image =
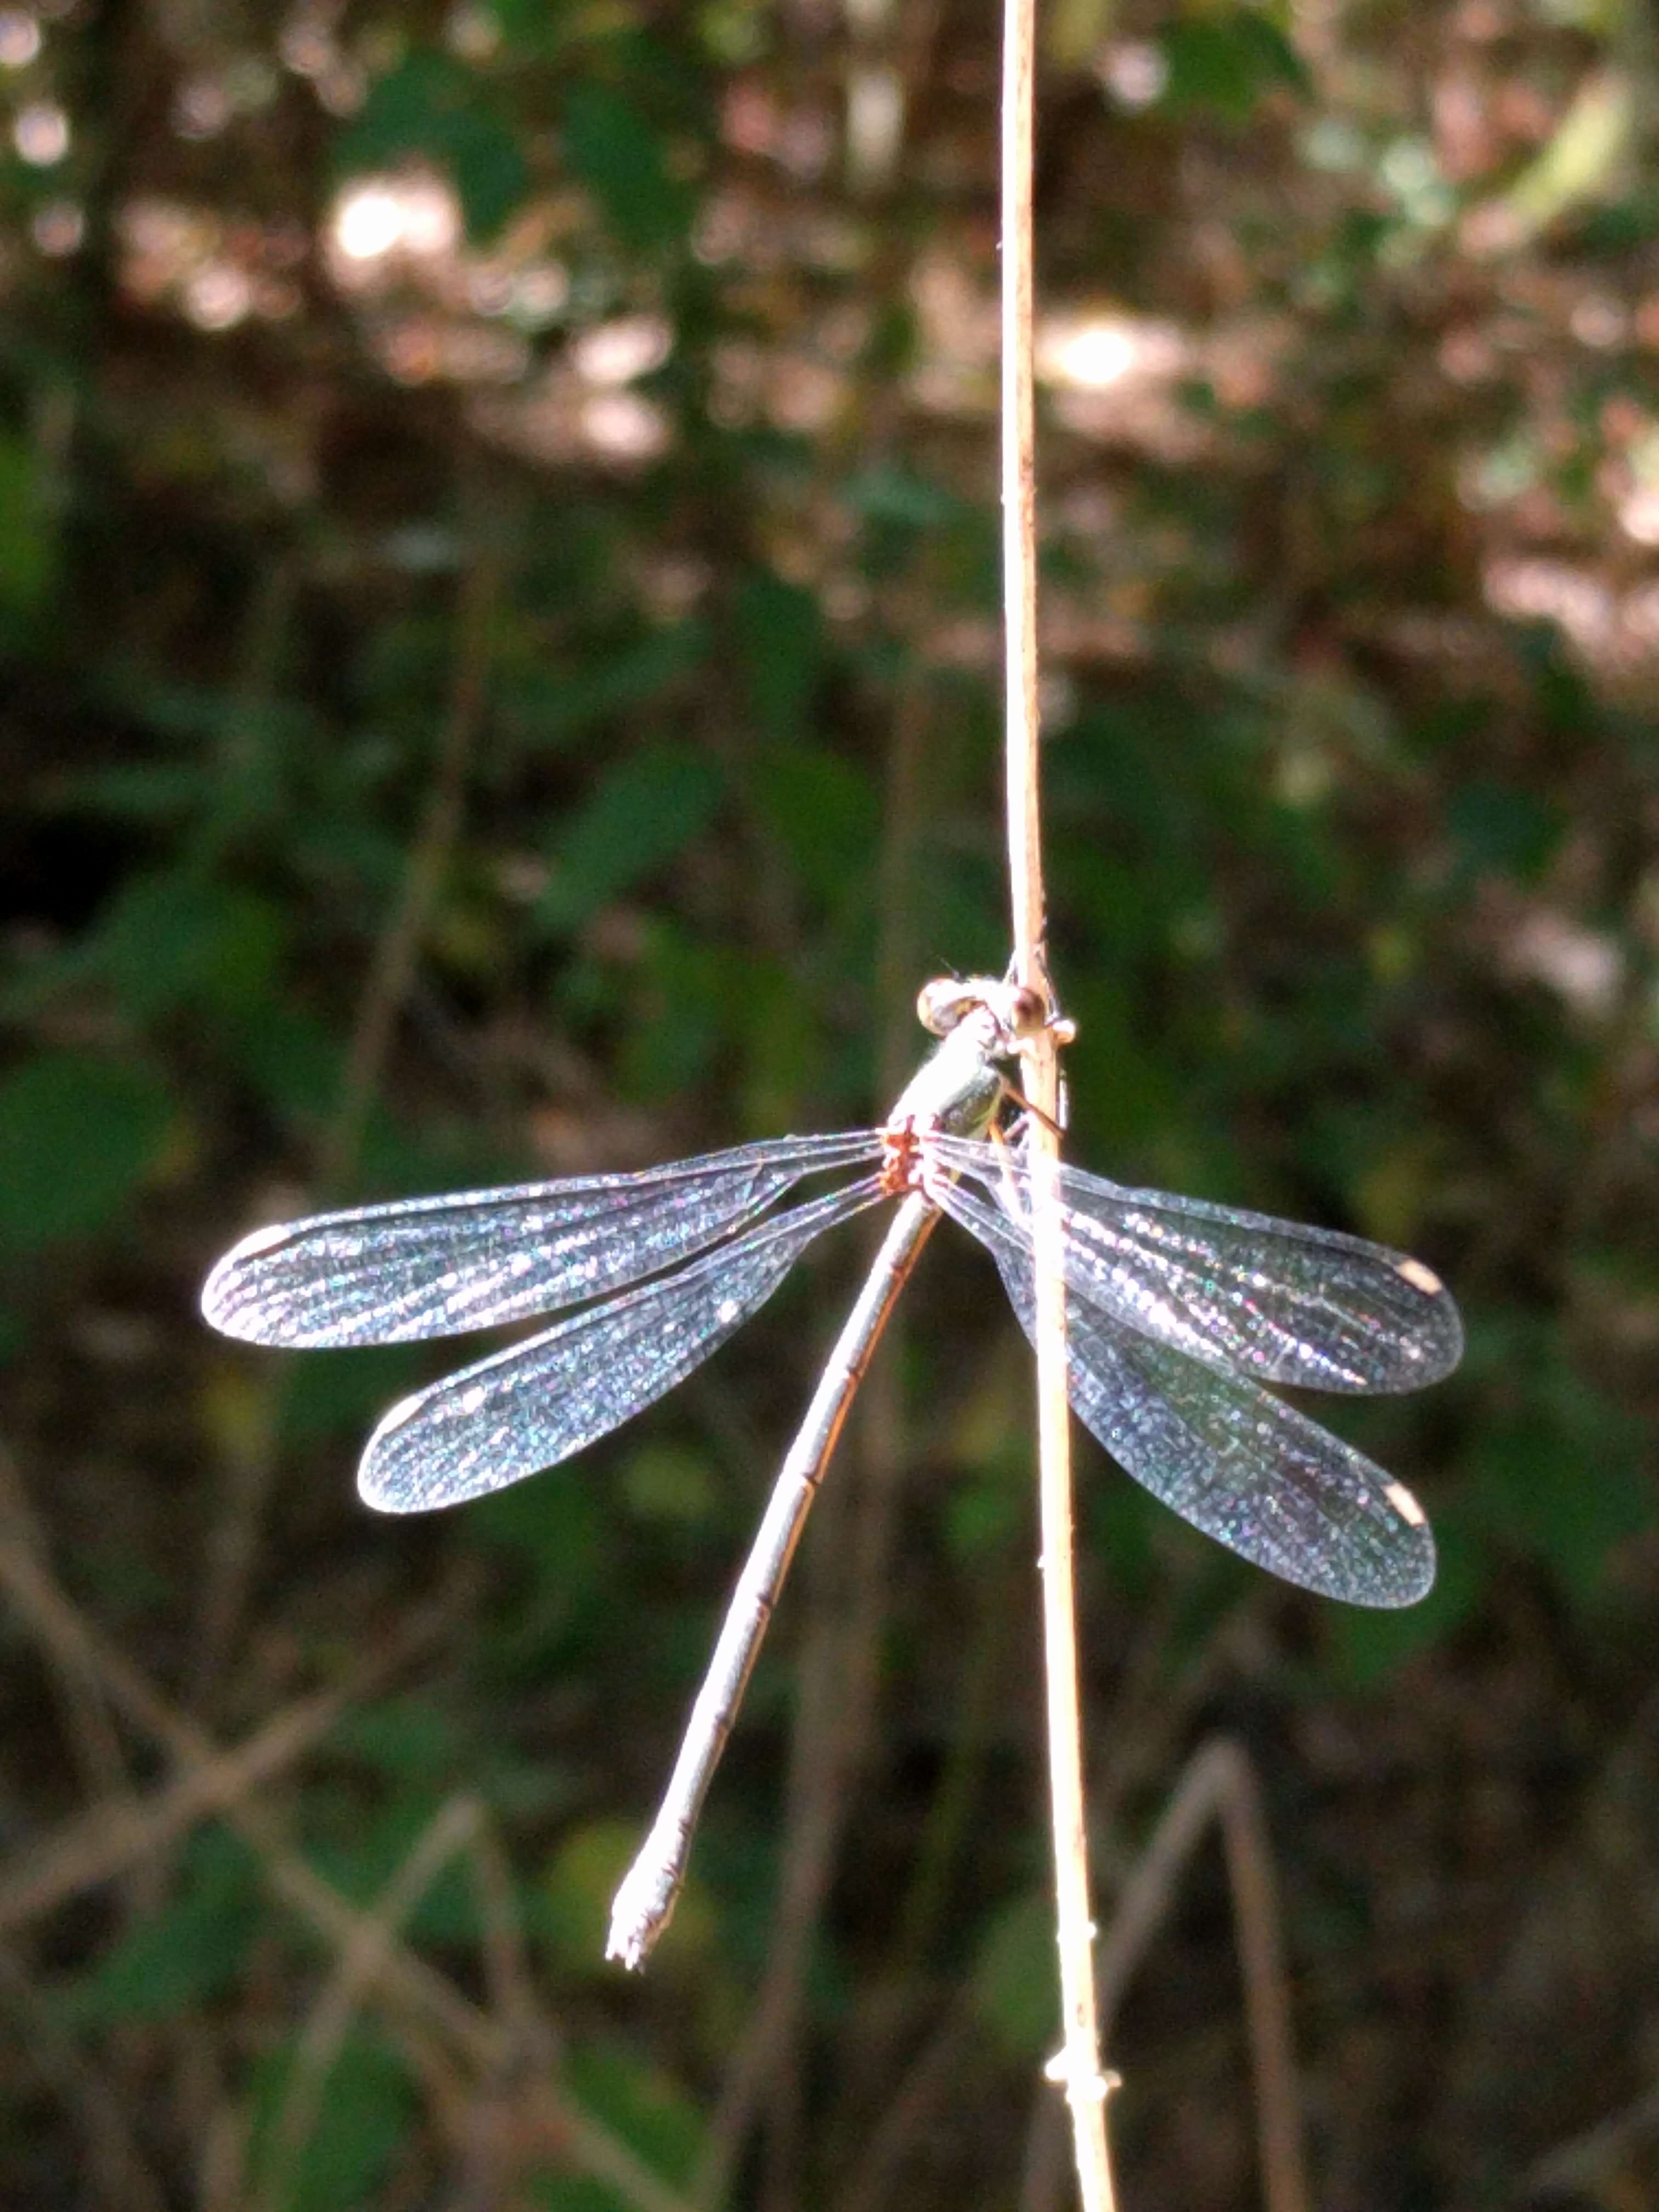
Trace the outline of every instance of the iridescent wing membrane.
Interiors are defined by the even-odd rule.
[[[817,1234],[882,1196],[874,1174],[731,1237],[805,1175],[878,1158],[884,1140],[874,1132],[761,1143],[635,1175],[598,1176],[354,1209],[252,1233],[218,1263],[202,1293],[205,1318],[226,1334],[265,1345],[312,1347],[400,1342],[471,1330],[558,1309],[656,1274],[644,1287],[609,1299],[399,1401],[380,1422],[359,1465],[359,1491],[380,1510],[413,1511],[459,1502],[500,1488],[570,1456],[660,1396],[696,1367],[766,1300]],[[719,1249],[674,1273],[658,1273],[719,1242]]]
[[[590,1298],[602,1302],[400,1402],[380,1423],[359,1469],[363,1496],[383,1510],[421,1510],[493,1491],[577,1452],[672,1388],[764,1303],[812,1238],[884,1195],[874,1173],[733,1235],[806,1175],[878,1159],[883,1133],[865,1132],[756,1144],[639,1175],[593,1177],[353,1210],[253,1234],[216,1267],[203,1296],[207,1318],[228,1334],[291,1346],[404,1341],[493,1325]],[[1370,1462],[1260,1387],[1265,1382],[1364,1392],[1407,1390],[1436,1380],[1456,1364],[1462,1334],[1452,1299],[1420,1264],[1362,1240],[1162,1194],[1127,1190],[1076,1169],[1056,1171],[1067,1295],[1069,1395],[1079,1416],[1133,1477],[1200,1528],[1285,1579],[1361,1605],[1401,1606],[1422,1595],[1434,1576],[1433,1542],[1416,1501]],[[990,1249],[1028,1335],[1036,1310],[1030,1228],[1033,1169],[1003,1143],[927,1135],[928,1195]]]
[[[1349,1392],[1399,1392],[1437,1381],[1457,1364],[1463,1337],[1454,1300],[1422,1263],[1364,1240],[1162,1194],[1126,1188],[1066,1166],[1055,1171],[1066,1295],[1068,1395],[1079,1417],[1128,1474],[1193,1524],[1285,1580],[1353,1603],[1390,1607],[1415,1602],[1433,1583],[1433,1538],[1414,1497],[1366,1457],[1262,1389],[1256,1378]],[[938,1203],[991,1250],[1023,1328],[1033,1334],[1036,1302],[1030,1221],[1034,1168],[1005,1146],[941,1137],[930,1147],[961,1180],[933,1191]],[[994,1204],[967,1186],[970,1179],[989,1191]]]

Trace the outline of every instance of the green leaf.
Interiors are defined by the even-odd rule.
[[[659,872],[702,835],[714,816],[724,791],[718,764],[708,753],[690,745],[664,743],[630,755],[607,773],[556,839],[552,856],[555,876],[535,910],[544,926],[557,932],[572,929],[605,904]]]
[[[283,1120],[314,1123],[324,1121],[338,1105],[343,1051],[323,1024],[305,1009],[270,1002],[240,1013],[227,1032],[237,1064],[268,1105]]]
[[[291,2170],[280,2200],[283,2212],[356,2212],[368,2203],[416,2120],[419,2101],[400,2056],[370,2030],[359,2028],[344,2039],[326,2079],[313,2128]],[[258,2086],[253,2156],[254,2167],[268,2176],[275,2146],[271,2138],[292,2074],[292,2053],[285,2051],[264,2066]]]
[[[764,732],[780,745],[799,739],[808,723],[811,702],[820,678],[823,653],[822,620],[814,594],[763,570],[746,582],[737,602],[738,629],[756,714]]]
[[[985,1929],[972,1971],[972,1998],[975,2012],[1010,2060],[1024,2065],[1037,2062],[1052,2049],[1060,2017],[1053,1907],[1045,1890],[1035,1892],[1004,1908]]]
[[[14,1071],[0,1086],[0,1246],[23,1252],[100,1230],[118,1213],[156,1164],[168,1134],[173,1112],[168,1090],[160,1077],[145,1067],[93,1054],[66,1051],[45,1053]]]
[[[100,914],[83,951],[89,963],[106,974],[125,1009],[137,1020],[147,1020],[176,1005],[195,1002],[228,1006],[255,1006],[268,1000],[287,933],[281,912],[270,901],[177,872],[135,876]]]
[[[623,246],[647,252],[678,243],[688,233],[696,202],[692,186],[671,175],[664,139],[642,112],[620,94],[600,85],[577,85],[567,94],[563,120],[563,150],[571,170],[596,196]]]
[[[1653,1526],[1658,1506],[1650,1473],[1650,1441],[1641,1421],[1547,1357],[1536,1370],[1528,1403],[1483,1423],[1473,1457],[1474,1504],[1487,1524],[1546,1564],[1578,1604],[1593,1603],[1603,1589],[1609,1556],[1624,1542]]]
[[[638,1446],[623,1461],[616,1487],[637,1520],[674,1527],[702,1527],[714,1519],[718,1495],[708,1459],[702,1453],[662,1438]]]
[[[758,794],[772,827],[787,850],[795,873],[811,894],[833,907],[848,897],[866,896],[882,830],[880,798],[870,776],[863,768],[823,747],[803,740],[789,745],[774,745],[755,764]]]
[[[56,584],[58,568],[57,532],[43,492],[40,459],[32,447],[21,439],[0,433],[0,613],[27,617],[37,611]]]
[[[750,963],[738,950],[691,936],[675,922],[655,917],[647,936],[642,967],[645,988],[621,1053],[617,1075],[625,1095],[641,1100],[683,1092],[702,1079],[736,1023],[752,1009]]]
[[[1163,99],[1173,110],[1206,110],[1233,121],[1248,121],[1260,99],[1275,89],[1287,88],[1306,97],[1311,88],[1307,70],[1295,48],[1271,20],[1254,9],[1242,8],[1229,15],[1208,15],[1183,17],[1164,29],[1161,40],[1169,73]]]
[[[689,2181],[704,2136],[701,2109],[683,2086],[660,2067],[643,2061],[634,2051],[618,2044],[585,2041],[573,2045],[567,2061],[571,2086],[583,2108],[592,2112],[656,2172],[678,2185]]]
[[[322,1351],[283,1370],[279,1431],[285,1443],[303,1443],[334,1437],[359,1436],[387,1407],[414,1387],[421,1366],[418,1349],[412,1346],[369,1346],[346,1351]]]
[[[974,510],[957,490],[890,462],[866,468],[848,480],[842,493],[848,507],[870,520],[900,524],[921,530],[937,530],[952,526]]]
[[[460,1766],[463,1737],[453,1715],[428,1697],[411,1692],[361,1707],[343,1716],[331,1734],[331,1745],[350,1753],[386,1775],[412,1783]]]
[[[1455,792],[1447,805],[1447,828],[1457,853],[1460,874],[1466,878],[1495,872],[1527,883],[1537,880],[1558,849],[1566,826],[1563,817],[1551,801],[1531,792],[1481,779],[1471,779]]]
[[[1319,1618],[1329,1644],[1338,1678],[1360,1692],[1381,1686],[1413,1661],[1443,1642],[1473,1613],[1480,1600],[1486,1577],[1484,1545],[1466,1511],[1457,1505],[1436,1510],[1432,1516],[1437,1557],[1436,1581],[1426,1596],[1416,1605],[1395,1609],[1372,1608],[1338,1604],[1321,1607]]]
[[[1142,1597],[1157,1584],[1159,1571],[1157,1548],[1163,1512],[1158,1502],[1132,1480],[1126,1480],[1114,1463],[1104,1469],[1105,1479],[1090,1486],[1085,1509],[1091,1554],[1100,1560],[1120,1588],[1133,1596]]]
[[[577,1972],[602,1977],[604,1952],[613,1896],[641,1846],[641,1833],[634,1822],[602,1818],[570,1828],[550,1858],[542,1880],[531,1900],[531,1916],[537,1940],[562,1976]],[[716,1932],[714,1907],[694,1865],[653,1960],[670,1969],[712,1956]]]
[[[708,657],[712,639],[707,624],[690,620],[651,632],[641,641],[614,654],[592,656],[580,675],[564,677],[537,672],[521,677],[502,701],[503,719],[528,745],[562,746],[585,732],[653,699],[679,678],[698,668]]]
[[[157,1910],[132,1924],[66,2002],[73,2021],[84,2027],[174,2019],[231,1987],[240,1974],[263,1915],[258,1871],[251,1852],[231,1833],[214,1827],[193,1835],[182,1856],[175,1891]]]
[[[590,1969],[603,1955],[612,1897],[639,1848],[640,1838],[635,1826],[616,1817],[593,1820],[568,1830],[548,1862],[538,1894],[535,1917],[538,1938],[561,1968]]]

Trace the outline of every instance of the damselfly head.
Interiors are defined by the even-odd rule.
[[[918,1019],[932,1034],[943,1036],[971,1015],[982,1010],[989,1018],[997,1033],[995,1049],[1012,1052],[1021,1040],[1050,1025],[1060,1042],[1069,1042],[1075,1025],[1052,1017],[1041,993],[1026,987],[999,979],[980,977],[936,979],[925,985],[917,1000]]]

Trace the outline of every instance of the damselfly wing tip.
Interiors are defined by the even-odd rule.
[[[1437,1565],[1436,1545],[1424,1510],[1413,1493],[1402,1484],[1391,1480],[1385,1486],[1384,1497],[1409,1534],[1395,1548],[1390,1562],[1390,1579],[1358,1601],[1377,1610],[1402,1610],[1414,1605],[1428,1595],[1435,1582]]]
[[[357,1474],[357,1490],[363,1503],[378,1512],[398,1515],[421,1510],[444,1500],[410,1495],[407,1485],[398,1479],[404,1468],[394,1446],[398,1432],[419,1409],[426,1393],[414,1393],[395,1402],[384,1414],[369,1437],[360,1461]]]
[[[1423,1387],[1439,1381],[1456,1369],[1463,1353],[1465,1339],[1461,1314],[1453,1297],[1437,1274],[1424,1262],[1408,1255],[1396,1255],[1393,1263],[1398,1278],[1427,1301],[1421,1332],[1414,1348],[1418,1355],[1416,1368],[1405,1387]]]
[[[276,1224],[258,1229],[243,1238],[216,1263],[202,1287],[199,1307],[205,1320],[221,1334],[252,1342],[281,1341],[265,1334],[264,1306],[256,1298],[250,1299],[249,1266],[283,1242],[289,1234],[288,1224]]]

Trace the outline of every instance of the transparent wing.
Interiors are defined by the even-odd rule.
[[[778,1216],[684,1269],[585,1312],[400,1401],[386,1414],[368,1443],[359,1468],[359,1490],[367,1503],[385,1511],[406,1512],[450,1504],[498,1489],[574,1455],[659,1397],[708,1357],[773,1292],[806,1245],[823,1231],[882,1198],[880,1181],[872,1176]]]
[[[1451,1371],[1461,1356],[1463,1333],[1455,1304],[1437,1277],[1419,1261],[1363,1239],[1170,1194],[1125,1188],[1076,1168],[1060,1167],[1059,1179],[1068,1283],[1087,1303],[1127,1326],[1224,1372],[1241,1370],[1263,1381],[1348,1392],[1398,1392],[1427,1385]],[[952,1170],[982,1183],[1027,1245],[1031,1165],[1004,1147],[973,1139],[929,1138],[927,1148]]]
[[[1290,1583],[1355,1604],[1380,1607],[1408,1606],[1426,1593],[1435,1577],[1435,1547],[1423,1512],[1412,1493],[1363,1455],[1246,1378],[1199,1365],[1159,1340],[1135,1333],[1112,1312],[1067,1291],[1068,1395],[1079,1418],[1127,1472],[1184,1518],[1237,1553]],[[1027,1337],[1035,1332],[1035,1285],[1030,1253],[1005,1216],[970,1196],[966,1206],[946,1200],[945,1207],[990,1248]]]
[[[403,1342],[498,1325],[610,1291],[685,1258],[758,1213],[805,1174],[878,1157],[882,1139],[873,1131],[761,1142],[635,1174],[593,1176],[398,1202],[321,1215],[252,1232],[212,1270],[201,1297],[205,1318],[224,1334],[258,1343],[297,1348]]]

